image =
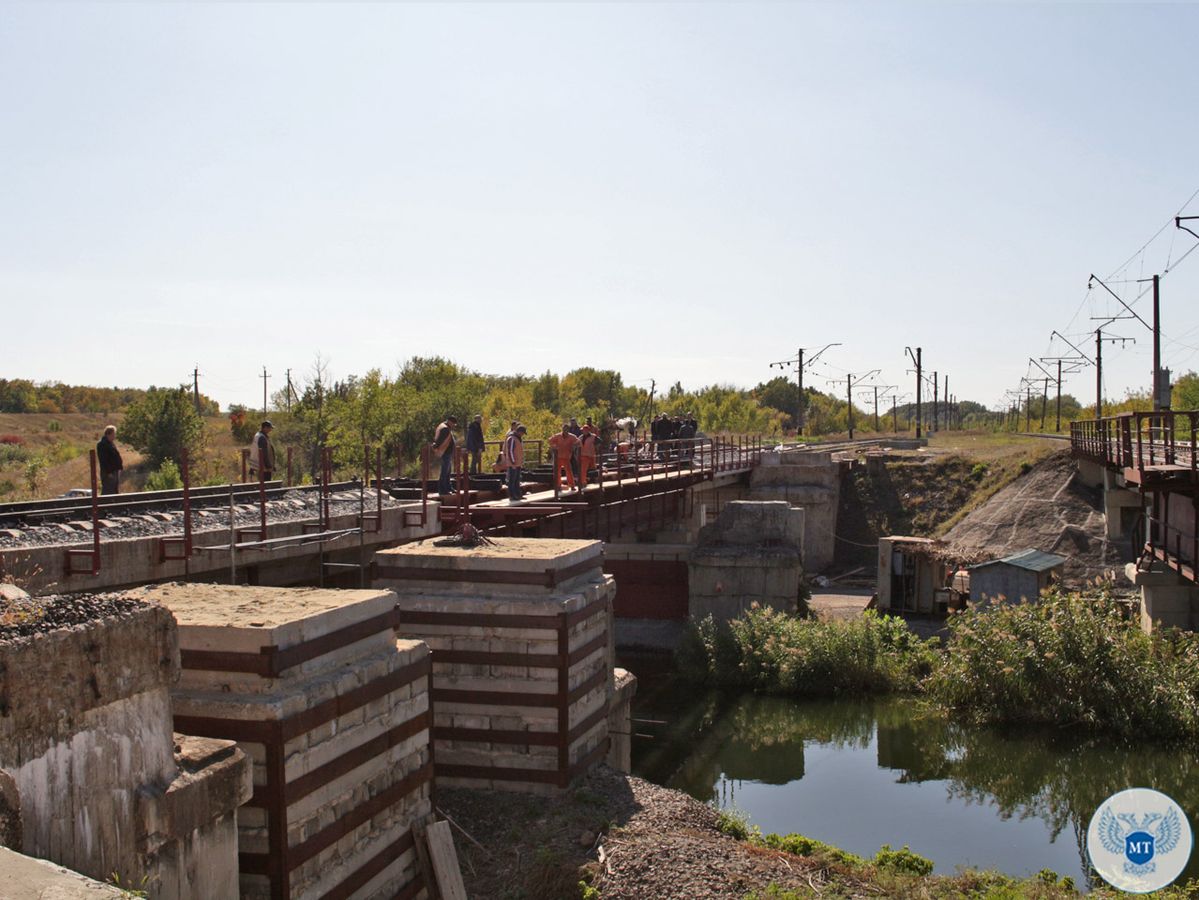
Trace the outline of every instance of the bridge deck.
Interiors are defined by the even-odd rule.
[[[1150,501],[1145,513],[1145,531],[1144,558],[1156,559],[1190,581],[1196,581],[1196,572],[1199,567],[1199,538],[1195,535],[1199,514],[1199,411],[1165,411],[1121,414],[1120,416],[1071,423],[1071,445],[1074,458],[1095,463],[1120,476],[1125,486],[1140,490]]]

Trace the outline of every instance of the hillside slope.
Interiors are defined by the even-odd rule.
[[[996,558],[1032,547],[1069,557],[1064,574],[1067,583],[1076,585],[1085,580],[1099,577],[1132,559],[1132,541],[1109,542],[1106,538],[1101,493],[1080,483],[1068,449],[1052,454],[964,517],[944,537],[947,541],[970,552]]]

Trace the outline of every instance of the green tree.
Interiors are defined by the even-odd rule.
[[[797,426],[798,403],[798,387],[795,381],[780,375],[757,385],[751,392],[761,405],[783,412],[787,414],[787,427],[793,428]]]
[[[149,465],[157,469],[165,459],[180,462],[184,449],[194,458],[203,446],[204,434],[204,422],[195,410],[190,390],[186,385],[175,388],[153,388],[129,407],[122,423],[122,436],[131,445],[143,453]]]
[[[532,398],[534,406],[538,409],[551,411],[556,414],[560,408],[560,384],[558,376],[552,372],[548,371],[536,379],[533,385]]]
[[[1177,378],[1173,386],[1171,405],[1174,410],[1199,410],[1199,374],[1191,371]]]

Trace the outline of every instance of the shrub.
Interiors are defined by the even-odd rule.
[[[813,857],[825,862],[848,866],[863,866],[866,862],[863,858],[834,846],[799,834],[793,833],[782,836],[772,833],[761,838],[761,843],[765,846],[803,857]]]
[[[716,827],[721,833],[739,840],[746,840],[750,835],[750,828],[748,824],[748,816],[742,812],[730,809],[718,811]]]
[[[1078,725],[1133,736],[1162,739],[1199,737],[1199,635],[1165,630],[1148,636],[1122,612],[1105,591],[1092,597],[1054,591],[1038,602],[973,610],[954,617],[950,623],[951,637],[944,660],[927,683],[934,700],[976,722]]]
[[[29,459],[30,455],[29,451],[24,447],[20,445],[0,443],[0,467],[23,463]]]
[[[877,866],[899,872],[920,876],[929,875],[933,870],[934,864],[931,860],[914,853],[905,845],[899,850],[892,850],[889,844],[884,844],[875,856],[873,861]]]
[[[253,411],[239,404],[235,404],[229,407],[229,417],[231,433],[235,442],[240,445],[249,445],[252,441],[260,426],[260,419],[256,417]]]
[[[14,434],[4,434],[0,436],[0,445],[10,445],[21,446],[25,444],[25,440],[21,436]]]
[[[689,627],[676,657],[679,670],[690,680],[802,695],[826,695],[844,693],[880,693],[915,690],[937,661],[936,641],[924,641],[912,633],[901,619],[868,612],[857,620],[825,622],[798,618],[771,609],[757,607],[726,625],[716,625],[710,617]]]
[[[183,487],[182,477],[178,466],[171,460],[165,460],[158,469],[149,475],[145,484],[145,489],[149,491],[170,490],[177,490]]]
[[[37,455],[29,458],[25,465],[24,474],[25,479],[28,490],[31,495],[36,495],[43,482],[46,465],[46,461],[44,457]]]
[[[60,422],[56,420],[52,420],[48,423],[47,428],[48,432],[53,433],[58,433],[62,431],[62,426]]]

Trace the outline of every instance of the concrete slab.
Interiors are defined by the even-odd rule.
[[[25,856],[0,845],[0,870],[3,874],[3,896],[9,900],[89,900],[105,898],[121,898],[132,896],[121,888],[96,881],[53,863]]]

